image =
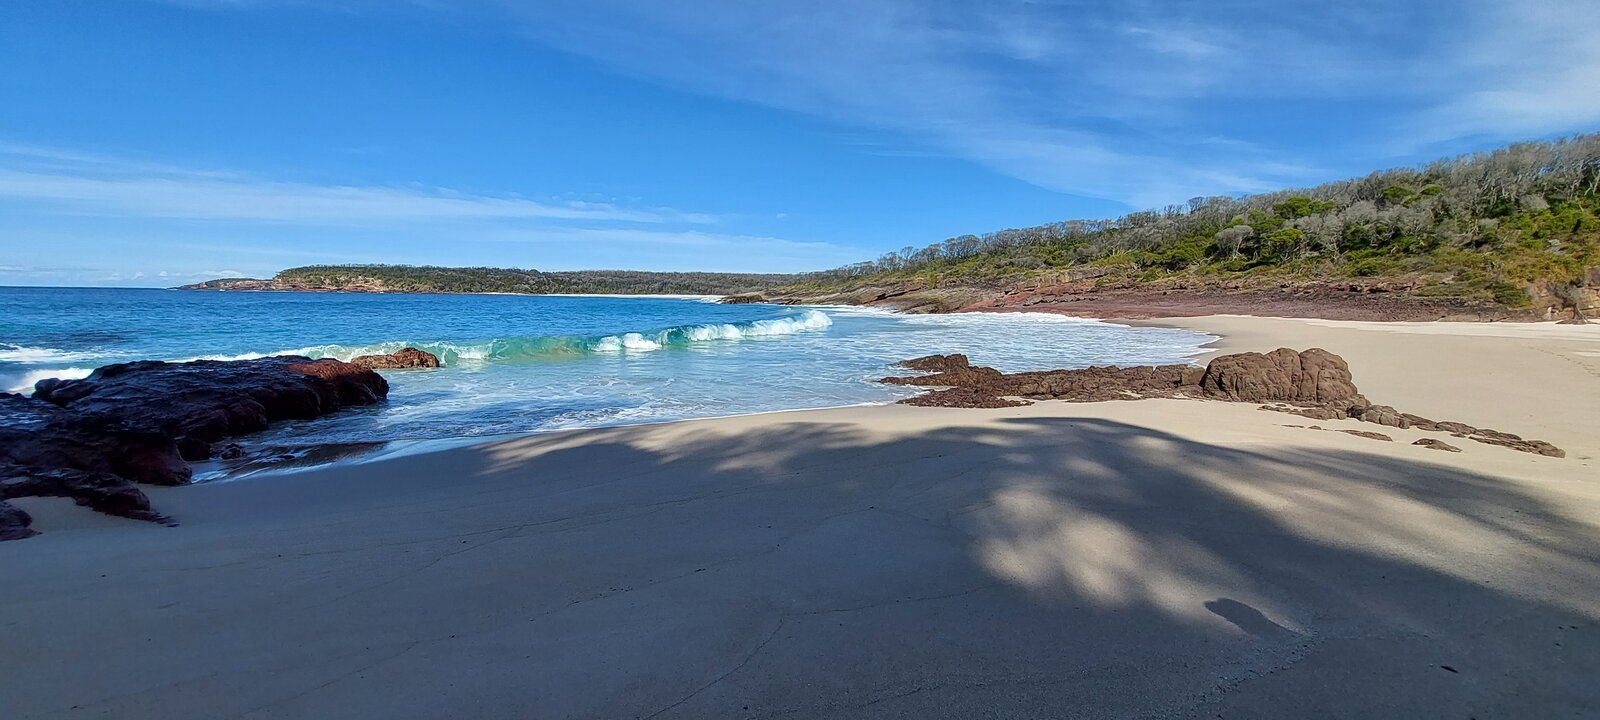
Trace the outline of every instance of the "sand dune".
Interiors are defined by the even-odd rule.
[[[1600,328],[1561,326],[1400,326],[1212,316],[1173,322],[1222,335],[1227,349],[1320,346],[1345,356],[1367,395],[1405,410],[1550,440],[1569,452],[1562,460],[1464,441],[1458,455],[1408,444],[1430,434],[1341,421],[1321,425],[1385,431],[1393,443],[1293,427],[1302,419],[1231,403],[1165,400],[973,410],[895,406],[789,413],[546,435],[305,473],[151,492],[154,501],[184,523],[173,529],[94,516],[49,500],[22,500],[44,535],[0,547],[0,715],[7,718],[1248,717],[1594,717],[1600,704],[1600,449]]]

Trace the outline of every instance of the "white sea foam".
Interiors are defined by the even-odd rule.
[[[244,353],[232,355],[221,354],[198,356],[172,360],[169,362],[189,362],[202,360],[215,361],[234,361],[258,359],[275,355],[292,354],[299,354],[294,351],[286,351],[278,353]]]
[[[5,343],[0,343],[0,362],[8,362],[24,364],[34,364],[76,362],[103,357],[104,353],[97,351],[70,351],[53,348],[31,347]]]
[[[0,372],[0,388],[5,388],[5,392],[25,394],[31,394],[35,384],[41,380],[53,378],[60,379],[77,379],[86,377],[93,372],[93,368],[75,367],[53,369],[31,370],[18,373],[8,373]]]
[[[619,336],[604,337],[594,343],[590,348],[598,352],[641,351],[657,350],[667,345],[725,340],[740,340],[745,338],[783,336],[807,331],[824,329],[832,325],[832,320],[825,314],[816,310],[807,310],[799,316],[751,321],[743,323],[716,323],[685,326],[659,331],[651,337],[641,333],[629,333]]]
[[[620,336],[607,336],[595,342],[591,347],[595,352],[610,353],[627,351],[632,352],[647,352],[661,349],[663,345],[659,342],[645,338],[641,333],[627,333]]]

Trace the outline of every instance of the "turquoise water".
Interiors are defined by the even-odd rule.
[[[284,353],[340,358],[416,345],[442,357],[443,369],[385,372],[393,388],[388,403],[314,420],[282,424],[248,442],[287,445],[453,438],[893,401],[916,391],[872,382],[892,372],[891,362],[932,353],[965,352],[977,363],[1014,371],[1108,364],[1181,363],[1195,356],[1210,336],[1179,330],[1139,328],[1040,314],[901,315],[859,308],[719,305],[705,299],[468,295],[276,293],[220,293],[141,289],[0,288],[0,391],[25,392],[43,377],[80,377],[102,364],[139,359],[241,358]]]

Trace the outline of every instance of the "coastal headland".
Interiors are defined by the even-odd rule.
[[[1219,334],[1218,353],[1316,347],[1342,357],[1362,394],[1410,413],[1543,439],[1567,451],[1563,459],[1356,419],[1314,420],[1211,399],[1156,399],[964,409],[899,405],[785,413],[549,434],[255,480],[148,490],[154,504],[182,520],[177,528],[87,513],[61,498],[20,498],[42,535],[0,546],[0,605],[6,618],[5,699],[8,717],[713,717],[1247,717],[1404,715],[1410,717],[1580,717],[1600,704],[1589,677],[1600,664],[1600,439],[1600,327],[1550,324],[1374,323],[1213,316],[1152,321]],[[1441,437],[1460,453],[1411,443]],[[93,654],[64,638],[94,636]],[[1390,441],[1328,430],[1381,431]]]

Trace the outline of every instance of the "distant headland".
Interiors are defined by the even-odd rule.
[[[799,281],[799,275],[739,273],[624,271],[612,270],[547,272],[532,269],[393,265],[319,265],[285,269],[269,279],[245,278],[222,278],[179,287],[184,290],[412,293],[595,294],[654,294],[731,295],[754,292]]]

